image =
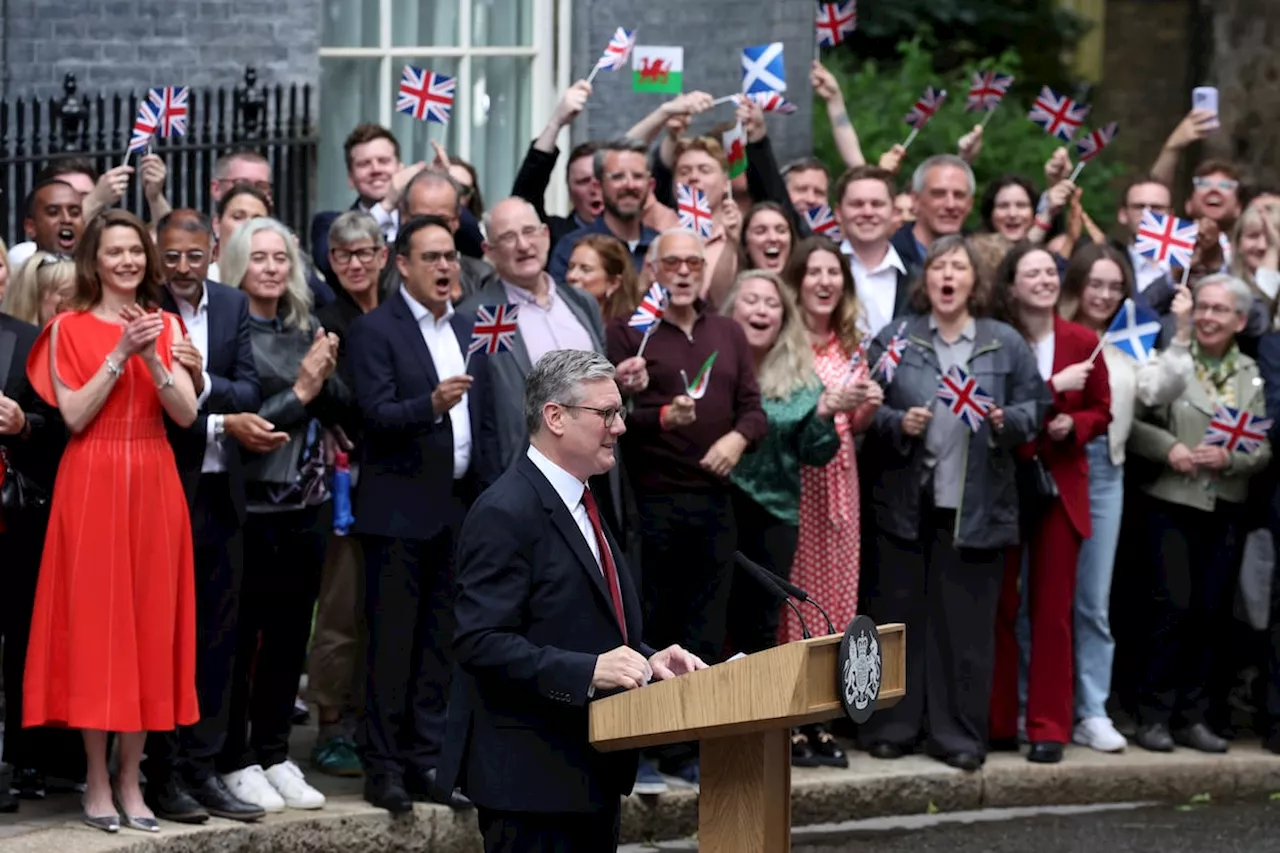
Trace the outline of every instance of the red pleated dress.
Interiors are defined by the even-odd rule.
[[[197,721],[193,550],[188,507],[165,428],[158,390],[140,356],[130,357],[100,412],[82,433],[72,436],[60,463],[52,499],[50,520],[38,581],[24,680],[24,726],[49,725],[122,732],[168,730]],[[51,328],[58,328],[55,373],[68,388],[78,390],[97,372],[118,341],[123,327],[85,312],[62,313],[47,326],[28,356],[27,373],[33,387],[50,405],[57,405],[51,373]],[[155,346],[163,364],[171,368],[172,331],[168,325]]]

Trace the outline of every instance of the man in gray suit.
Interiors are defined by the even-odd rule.
[[[439,217],[447,222],[455,236],[459,228],[461,207],[460,202],[461,195],[457,183],[446,173],[424,168],[417,172],[404,187],[397,204],[400,222],[406,222],[413,217],[426,215]],[[454,295],[455,304],[497,280],[494,269],[483,260],[459,255],[458,262],[460,266],[459,289]],[[389,263],[385,269],[381,290],[382,294],[393,294],[399,290],[401,282],[396,264]]]

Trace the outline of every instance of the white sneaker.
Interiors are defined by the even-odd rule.
[[[252,765],[241,770],[226,774],[221,779],[234,796],[238,799],[272,813],[285,811],[286,802],[268,780],[261,765]]]
[[[1074,728],[1072,739],[1074,743],[1092,748],[1098,751],[1111,753],[1124,751],[1127,741],[1123,735],[1119,733],[1110,719],[1105,716],[1082,719]]]
[[[319,809],[325,806],[326,800],[325,796],[307,783],[301,769],[290,759],[268,768],[265,772],[265,778],[283,800],[284,804],[293,809]]]

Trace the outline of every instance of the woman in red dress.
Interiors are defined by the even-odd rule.
[[[82,729],[87,762],[84,820],[97,828],[117,832],[120,814],[131,828],[154,832],[159,829],[139,790],[139,764],[147,731],[169,730],[197,721],[192,543],[187,505],[165,430],[164,414],[185,428],[195,420],[196,400],[190,375],[171,359],[172,345],[183,335],[176,319],[159,311],[160,268],[157,251],[142,222],[125,211],[106,211],[90,222],[76,251],[77,283],[70,310],[55,317],[32,348],[27,365],[29,381],[44,400],[58,408],[72,435],[58,470],[38,583],[26,666],[24,726],[55,725]],[[107,770],[107,732],[119,732],[119,770],[114,793]]]

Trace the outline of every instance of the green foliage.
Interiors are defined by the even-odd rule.
[[[904,141],[911,130],[902,119],[928,85],[947,89],[948,97],[911,146],[899,172],[899,186],[907,188],[913,169],[931,154],[956,152],[958,140],[984,118],[985,114],[963,110],[974,70],[998,70],[1018,77],[1026,72],[1018,53],[1010,48],[994,59],[967,63],[945,75],[934,72],[932,57],[918,38],[898,44],[901,62],[893,68],[870,59],[859,63],[838,52],[823,58],[840,83],[848,112],[858,134],[865,157],[873,163],[893,145]],[[1030,102],[1011,92],[1003,101],[984,130],[983,150],[973,165],[980,192],[987,182],[1005,173],[1022,174],[1043,190],[1045,162],[1061,143],[1027,118]],[[1115,158],[1116,151],[1110,147],[1086,166],[1077,181],[1084,189],[1082,201],[1087,212],[1104,229],[1113,221],[1115,204],[1111,185],[1127,168]],[[826,110],[818,108],[815,113],[814,133],[816,154],[835,175],[845,169],[833,142]],[[977,226],[978,199],[969,225]],[[1074,145],[1067,148],[1074,162]]]

